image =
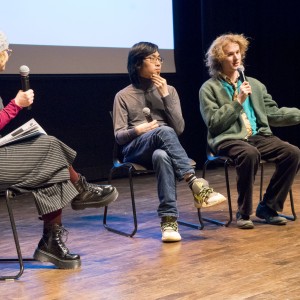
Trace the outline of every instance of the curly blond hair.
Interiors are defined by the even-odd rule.
[[[209,70],[209,74],[213,77],[217,77],[219,73],[222,69],[221,68],[221,61],[225,58],[225,54],[223,49],[230,43],[236,43],[239,45],[242,59],[242,63],[244,61],[249,44],[248,38],[242,34],[238,34],[228,33],[222,35],[218,37],[213,41],[206,54],[205,59],[205,63]]]

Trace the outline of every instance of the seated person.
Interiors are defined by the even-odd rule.
[[[185,124],[182,115],[179,97],[174,87],[168,85],[166,80],[160,74],[163,61],[158,50],[158,46],[148,42],[141,42],[134,45],[129,52],[127,66],[131,84],[117,93],[115,97],[113,111],[114,132],[117,143],[122,146],[122,151],[125,161],[141,164],[153,169],[156,173],[157,181],[158,196],[160,203],[158,209],[158,215],[161,219],[162,242],[176,242],[182,240],[178,230],[178,217],[176,187],[176,181],[186,180],[194,196],[194,203],[197,208],[211,206],[222,202],[227,199],[222,195],[213,191],[204,179],[198,179],[187,155],[179,141],[178,136],[183,132]],[[150,110],[154,120],[147,122],[143,113],[145,106]]]
[[[284,126],[300,124],[300,110],[296,108],[279,107],[268,92],[265,86],[259,81],[251,77],[244,78],[242,68],[249,42],[243,34],[224,34],[215,39],[206,53],[206,64],[212,78],[205,82],[200,89],[200,107],[201,113],[208,130],[208,143],[211,149],[218,155],[228,156],[235,162],[237,175],[238,204],[237,219],[237,227],[243,229],[250,229],[254,227],[250,217],[252,213],[253,187],[255,177],[261,160],[267,160],[276,164],[276,169],[267,188],[262,201],[256,209],[256,216],[265,220],[268,224],[283,225],[287,222],[286,218],[279,216],[277,212],[282,212],[285,200],[299,168],[300,154],[299,148],[280,139],[272,133],[270,126]]]
[[[9,144],[0,147],[0,191],[9,188],[23,192],[31,192],[34,196],[38,212],[44,222],[43,235],[34,253],[34,259],[44,262],[50,262],[62,269],[74,269],[81,266],[80,255],[70,253],[61,237],[66,231],[62,225],[62,209],[72,201],[72,207],[77,210],[89,207],[100,207],[105,206],[117,199],[118,195],[116,188],[110,185],[97,185],[88,183],[85,178],[73,169],[72,165],[77,153],[55,137],[44,135]],[[4,108],[0,97],[0,130],[4,128],[11,120],[15,118],[22,109],[31,105],[34,99],[34,93],[31,89],[25,92],[20,90],[15,97]],[[11,53],[7,39],[4,33],[0,31],[0,71],[4,70]]]

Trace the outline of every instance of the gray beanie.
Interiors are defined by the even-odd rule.
[[[6,36],[1,30],[0,32],[0,52],[1,52],[6,49],[8,49],[9,44]]]

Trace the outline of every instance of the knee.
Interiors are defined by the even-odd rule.
[[[290,146],[287,152],[287,154],[291,162],[297,165],[299,165],[300,163],[300,150],[297,146],[291,145],[291,148]]]
[[[168,135],[172,136],[175,135],[177,138],[177,135],[174,129],[168,126],[161,126],[157,128],[157,133],[160,135],[167,135],[170,136]]]
[[[169,163],[171,162],[171,160],[169,156],[166,151],[165,151],[161,149],[158,149],[154,151],[152,157],[152,161],[154,168],[159,165]]]
[[[47,142],[46,141],[50,144],[53,143],[57,143],[58,141],[56,137],[49,135],[41,135],[37,138],[41,141]]]
[[[241,155],[244,162],[250,163],[256,165],[258,165],[260,161],[260,154],[256,147],[252,147],[250,148],[249,148]]]

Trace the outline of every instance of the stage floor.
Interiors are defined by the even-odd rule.
[[[77,270],[57,270],[52,265],[38,262],[25,262],[25,272],[18,281],[0,281],[0,291],[1,299],[64,299],[142,300],[229,299],[300,299],[300,239],[299,220],[291,221],[285,226],[270,226],[253,217],[256,227],[252,230],[241,230],[236,228],[235,219],[236,203],[235,170],[230,170],[234,216],[234,220],[228,228],[206,223],[203,231],[181,226],[182,242],[165,244],[161,242],[160,223],[156,213],[158,203],[156,189],[155,175],[135,177],[134,181],[135,185],[138,216],[138,231],[133,238],[124,237],[108,231],[103,227],[103,209],[88,209],[81,211],[73,211],[69,205],[63,212],[63,224],[69,232],[67,244],[71,252],[80,254],[82,258],[82,267]],[[42,234],[42,221],[38,220],[33,198],[29,196],[24,199],[14,201],[14,209],[23,257],[31,257]],[[110,206],[112,222],[125,230],[130,229],[132,224],[128,180],[123,178],[113,181],[120,193],[119,199]],[[5,205],[4,198],[0,200],[0,223],[1,229],[0,254],[1,258],[15,255],[14,246]],[[180,219],[197,223],[197,212],[193,205],[192,195],[185,182],[179,182],[178,187],[178,205],[180,213]],[[223,169],[208,170],[207,178],[216,191],[226,194],[224,174]],[[228,214],[227,205],[224,203],[218,206],[201,210],[204,216],[226,220]],[[296,212],[300,219],[300,176],[298,173],[293,189]],[[11,264],[1,263],[1,274],[17,271],[16,267]],[[254,188],[254,211],[259,197],[259,175]],[[273,170],[273,166],[265,166],[265,187]],[[290,203],[287,197],[284,213],[290,214]]]

